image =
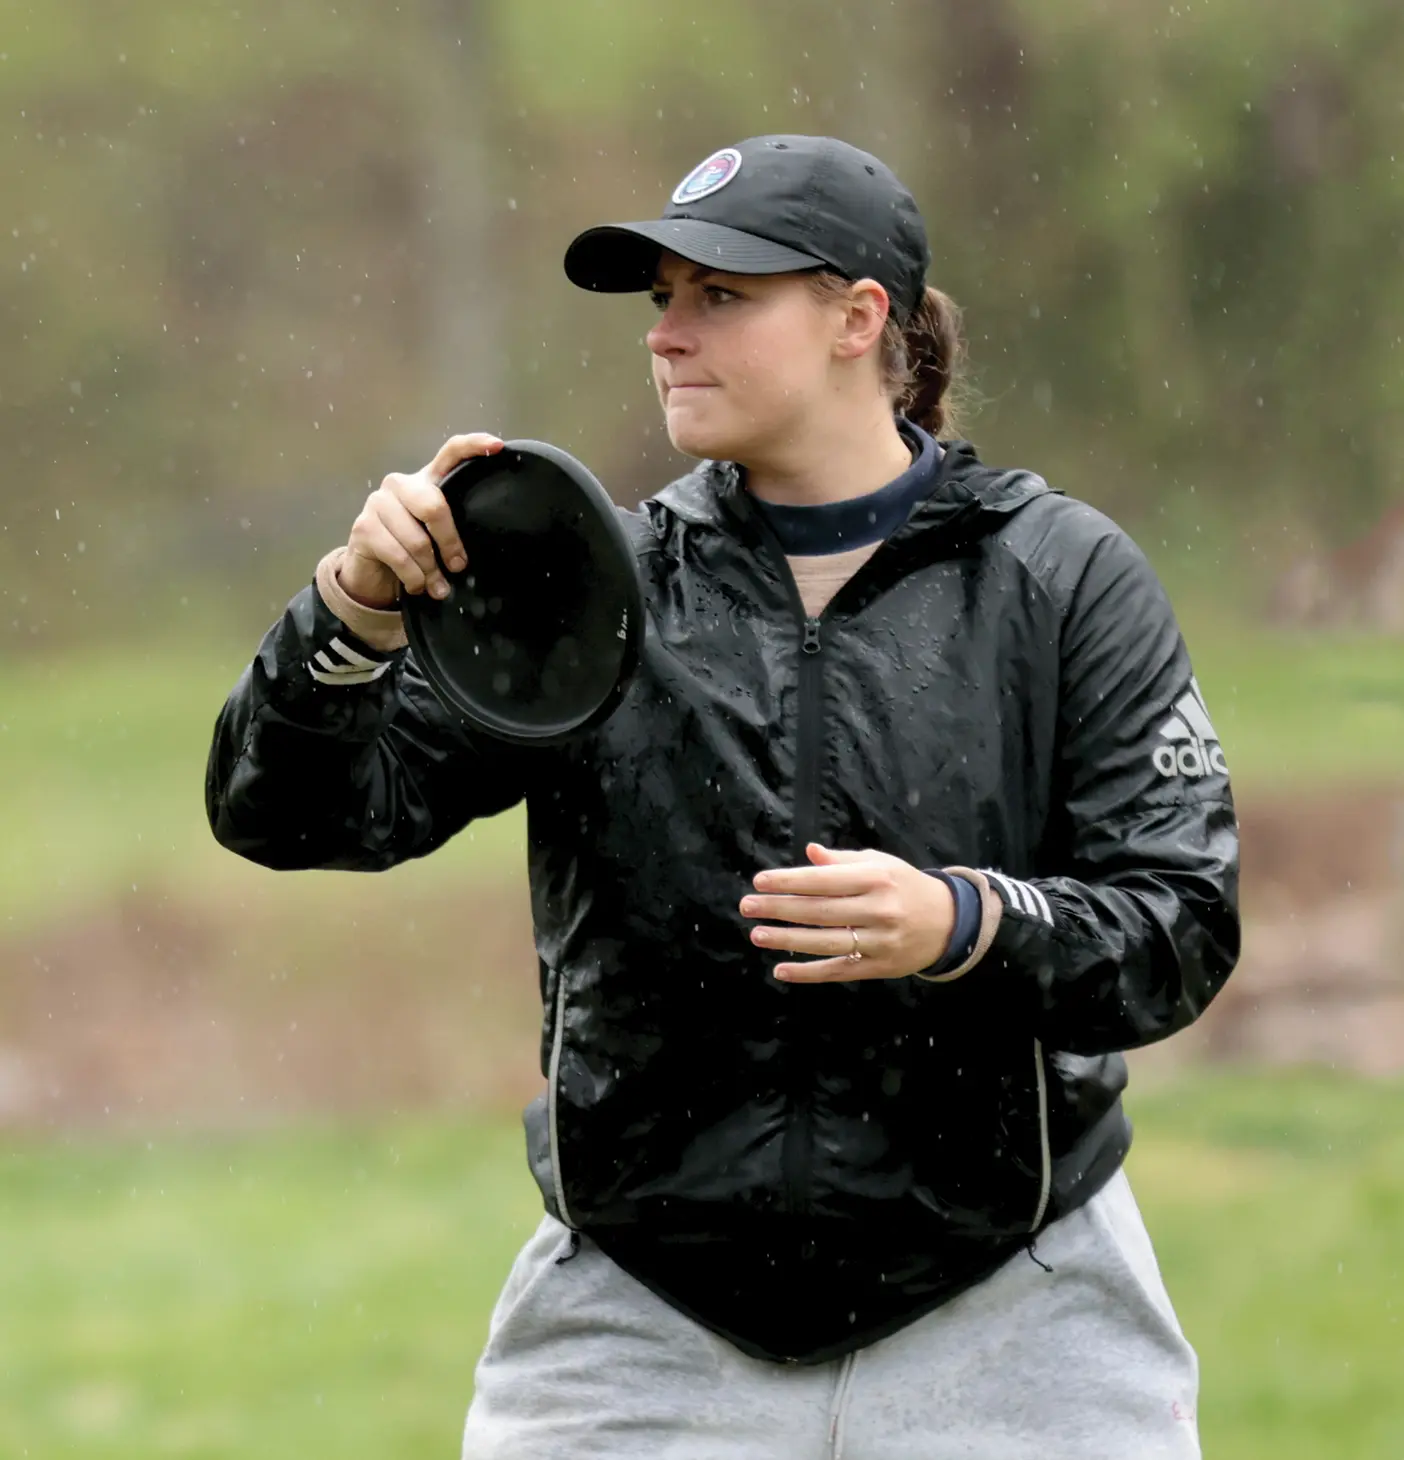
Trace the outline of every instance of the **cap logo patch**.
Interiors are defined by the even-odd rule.
[[[727,148],[715,153],[690,172],[673,192],[671,201],[677,206],[697,201],[715,193],[732,181],[739,172],[742,162],[741,154],[735,148]]]

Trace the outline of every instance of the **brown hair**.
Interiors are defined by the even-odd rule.
[[[905,327],[889,314],[880,343],[880,366],[883,384],[896,410],[933,435],[950,438],[962,432],[961,413],[966,394],[962,371],[966,355],[961,309],[950,297],[930,285]],[[807,275],[818,297],[827,301],[847,296],[852,282],[833,271],[820,270]]]

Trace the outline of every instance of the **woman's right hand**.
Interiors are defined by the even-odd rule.
[[[468,458],[496,454],[505,444],[495,436],[479,433],[451,437],[428,465],[412,475],[391,472],[370,495],[354,524],[336,577],[349,597],[373,609],[393,609],[402,590],[412,594],[427,592],[438,598],[446,596],[450,588],[435,559],[434,543],[449,572],[460,572],[466,565],[466,554],[439,484],[452,468]]]

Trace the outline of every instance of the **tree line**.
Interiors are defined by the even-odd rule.
[[[652,411],[645,350],[646,303],[579,295],[560,275],[560,253],[579,226],[657,213],[676,179],[712,147],[761,131],[835,132],[888,158],[919,197],[933,234],[933,280],[965,306],[979,411],[968,431],[988,459],[1029,465],[1131,523],[1155,521],[1186,542],[1200,522],[1249,524],[1265,565],[1285,559],[1304,530],[1336,543],[1359,533],[1401,496],[1404,183],[1404,12],[1394,0],[1283,8],[1263,0],[895,0],[875,6],[717,0],[703,12],[577,0],[424,0],[393,6],[12,2],[0,34],[0,322],[0,437],[9,471],[0,541],[0,601],[13,643],[79,636],[135,623],[131,582],[260,614],[348,524],[370,480],[426,459],[446,432],[477,427],[555,440],[588,460],[621,501],[636,502],[678,469]]]

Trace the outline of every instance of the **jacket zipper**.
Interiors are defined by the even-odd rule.
[[[799,669],[797,737],[796,744],[796,785],[794,823],[794,856],[796,865],[805,865],[805,845],[817,835],[818,767],[822,702],[821,693],[821,655],[820,618],[805,617]]]
[[[774,554],[788,582],[790,599],[802,628],[798,674],[795,790],[792,866],[806,866],[805,845],[818,835],[819,759],[822,742],[822,623],[834,600],[817,616],[808,613],[779,541],[764,523],[759,524],[760,534]],[[788,1092],[790,1119],[782,1142],[781,1163],[787,1211],[803,1215],[809,1204],[813,1143],[812,1115],[803,1094],[808,1085],[808,1047],[802,1037],[805,1031],[805,1006],[796,989],[789,991]],[[871,567],[871,558],[858,573]],[[843,596],[847,583],[834,598]]]
[[[558,970],[555,1002],[553,1035],[548,1070],[548,1119],[549,1147],[554,1193],[561,1222],[573,1230],[576,1225],[570,1214],[565,1195],[562,1172],[558,1126],[557,1097],[563,1036],[565,1005],[565,976]]]
[[[819,762],[822,709],[822,672],[820,618],[806,615],[800,649],[796,741],[796,781],[794,815],[794,866],[806,864],[805,845],[817,835]],[[808,1206],[813,1143],[812,1115],[802,1094],[800,1078],[807,1073],[806,1047],[800,1038],[804,1027],[804,1007],[791,1002],[791,1117],[782,1146],[782,1169],[788,1208],[792,1213],[803,1213]]]

